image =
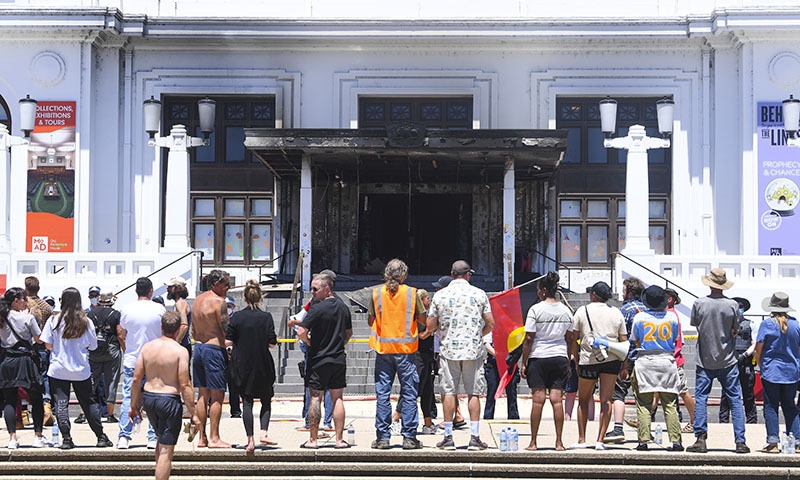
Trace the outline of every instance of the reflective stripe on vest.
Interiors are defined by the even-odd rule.
[[[369,340],[369,346],[378,353],[387,354],[406,354],[415,353],[418,348],[418,330],[415,319],[416,289],[402,284],[394,296],[390,294],[384,285],[373,290],[373,302],[376,317]],[[404,323],[397,322],[401,316],[405,318]],[[385,322],[389,318],[393,319]]]

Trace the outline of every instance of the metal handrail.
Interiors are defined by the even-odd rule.
[[[192,250],[173,261],[155,270],[146,276],[146,279],[162,271],[178,262],[191,255],[200,254],[201,258],[200,264],[202,264],[202,257],[204,252],[197,250]],[[132,287],[136,285],[135,280],[133,283],[115,293],[114,296],[116,296]],[[197,285],[199,285],[202,277],[202,269],[199,277]]]
[[[258,272],[258,277],[260,282],[263,276],[262,273],[262,269],[266,268],[268,265],[272,267],[274,263],[280,261],[284,257],[288,256],[290,253],[294,253],[298,251],[298,247],[290,250],[286,251],[277,257],[273,259],[268,260],[261,264],[257,266]]]
[[[570,267],[547,255],[534,249],[531,249],[531,252],[537,254],[554,263],[557,269],[559,268],[563,268],[567,270],[567,290],[571,292],[571,269]]]
[[[699,296],[688,290],[682,287],[676,283],[670,280],[646,266],[632,259],[626,255],[620,252],[613,252],[612,256],[613,255],[622,257],[663,280],[666,284],[666,289],[671,285],[684,292],[696,299],[700,297]],[[612,262],[612,270],[614,264],[616,264]],[[612,279],[615,277],[612,273]]]

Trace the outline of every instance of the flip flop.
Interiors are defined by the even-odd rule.
[[[308,447],[307,442],[302,442],[304,443],[300,444],[299,448],[304,449],[311,449],[315,450],[319,448],[318,446],[309,446]]]
[[[342,445],[335,445],[334,448],[337,449],[348,449],[352,447],[348,442],[344,441],[344,444]]]
[[[268,439],[260,439],[259,443],[262,445],[272,446],[276,446],[278,443],[275,441]]]

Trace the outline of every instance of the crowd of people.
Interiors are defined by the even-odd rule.
[[[223,401],[228,388],[242,419],[249,453],[258,445],[274,446],[278,443],[269,433],[276,369],[270,350],[278,343],[273,317],[261,307],[264,295],[258,282],[249,280],[243,290],[244,307],[234,314],[228,273],[213,269],[206,277],[207,290],[190,305],[185,281],[178,276],[166,283],[170,310],[153,298],[153,283],[145,276],[135,282],[136,300],[116,310],[114,293],[91,287],[89,308],[83,309],[81,292],[71,287],[62,291],[58,309],[53,298],[40,300],[38,279],[28,276],[24,288],[8,288],[0,302],[0,387],[10,450],[20,447],[16,433],[20,394],[30,403],[34,435],[32,447],[46,447],[43,426],[56,422],[62,438],[59,449],[74,449],[68,409],[71,388],[83,412],[75,422],[88,422],[100,448],[115,446],[104,431],[104,424],[118,423],[116,448],[128,449],[145,410],[148,419],[147,447],[156,451],[156,478],[168,478],[175,445],[182,430],[198,436],[198,447],[229,448],[219,432]],[[674,307],[682,302],[676,290],[643,283],[632,276],[624,280],[622,308],[610,306],[611,288],[601,280],[588,289],[590,302],[574,311],[558,298],[559,275],[552,271],[537,281],[538,300],[526,314],[519,366],[510,370],[508,419],[517,418],[516,381],[526,380],[533,400],[530,415],[531,439],[525,450],[535,450],[544,405],[549,399],[555,424],[555,449],[584,448],[606,449],[608,443],[624,442],[623,421],[637,428],[637,450],[647,450],[658,403],[663,408],[670,451],[684,451],[681,433],[694,433],[696,440],[686,451],[706,453],[708,396],[715,378],[724,391],[719,420],[733,423],[735,453],[748,453],[744,423],[757,421],[753,391],[755,365],[760,366],[767,437],[763,453],[780,451],[778,407],[800,450],[800,421],[795,395],[800,375],[800,329],[786,294],[778,291],[761,303],[770,317],[755,323],[743,317],[750,304],[746,299],[723,295],[733,284],[722,269],[713,269],[701,279],[711,294],[695,300],[689,321],[698,330],[695,396],[690,395],[684,370],[682,326]],[[417,434],[443,434],[436,448],[455,451],[453,430],[463,425],[470,429],[469,450],[484,450],[489,446],[480,438],[481,395],[487,395],[483,419],[494,417],[494,395],[499,378],[492,340],[494,321],[487,293],[469,283],[474,272],[465,260],[454,261],[450,274],[434,283],[434,293],[407,285],[408,266],[397,258],[386,263],[383,285],[373,289],[367,306],[370,348],[375,351],[375,387],[376,401],[374,449],[392,449],[391,434],[400,434],[405,451],[424,447]],[[347,358],[345,347],[353,333],[350,309],[334,291],[337,274],[326,269],[311,278],[311,302],[289,320],[306,355],[301,367],[306,388],[305,419],[309,437],[300,448],[316,449],[328,430],[335,432],[335,449],[352,447],[344,437]],[[578,442],[566,448],[562,440],[565,418],[572,414],[571,404],[564,408],[564,396],[577,398]],[[599,431],[595,443],[587,443],[586,430],[596,391],[599,396]],[[637,418],[625,419],[625,400],[633,393]],[[260,401],[259,436],[256,442],[253,409],[256,398]],[[468,423],[459,411],[458,394],[467,396]],[[401,388],[395,410],[390,398],[395,377]],[[443,421],[437,425],[436,390],[441,394]],[[123,388],[119,417],[114,416],[119,380]],[[682,427],[679,398],[689,412],[690,421]],[[321,430],[323,403],[327,413]],[[418,401],[424,425],[419,425]]]

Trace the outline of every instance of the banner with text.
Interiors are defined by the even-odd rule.
[[[74,214],[76,143],[76,101],[40,101],[37,106],[36,121],[28,151],[27,202],[27,232],[26,236],[28,252],[74,252]]]

